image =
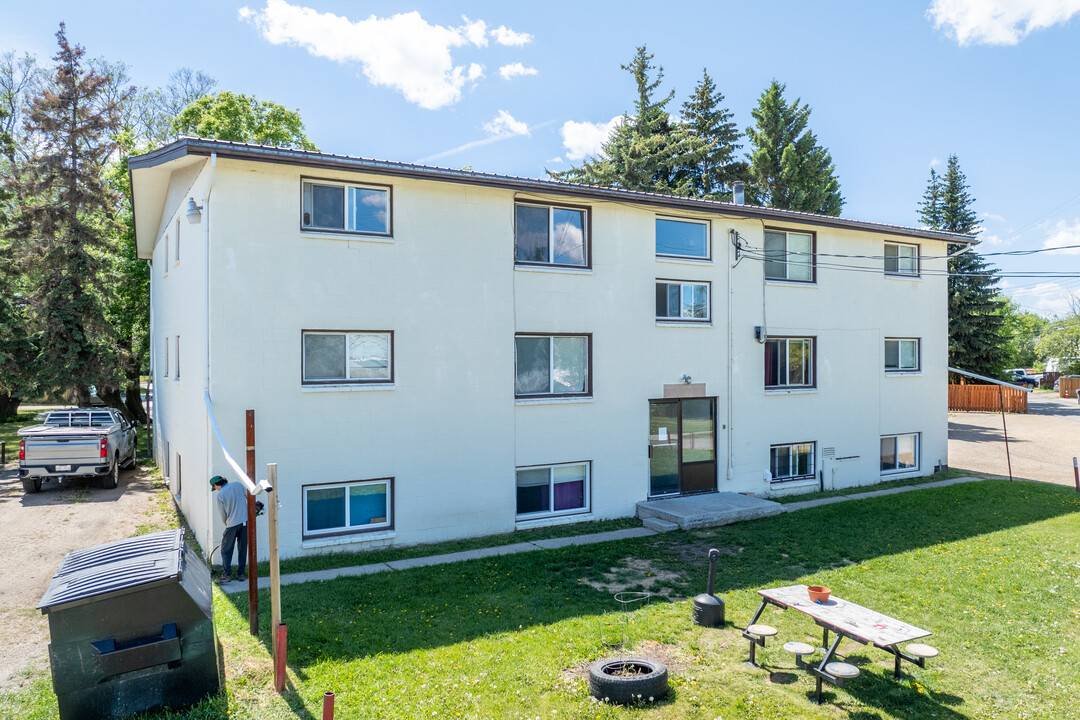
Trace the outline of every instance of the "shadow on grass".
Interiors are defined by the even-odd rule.
[[[736,525],[449,564],[282,587],[282,616],[289,625],[289,664],[302,680],[307,666],[324,661],[347,660],[436,648],[577,617],[596,616],[619,610],[611,594],[595,589],[583,580],[605,581],[605,574],[629,557],[650,562],[651,567],[671,572],[686,582],[672,584],[678,597],[689,597],[704,590],[709,547],[740,548],[737,553],[723,556],[716,577],[718,592],[787,585],[808,574],[1080,512],[1080,495],[1064,487],[989,480],[819,507]],[[851,683],[851,693],[872,706],[880,706],[874,694],[904,691],[904,702],[915,702],[920,712],[940,706],[935,700],[912,696],[910,686],[868,677]],[[265,590],[260,596],[262,642],[269,649],[269,597]],[[246,593],[227,596],[242,616],[248,614]]]
[[[934,717],[945,720],[968,718],[968,715],[959,713],[950,706],[962,704],[963,700],[952,695],[930,692],[902,677],[896,680],[890,669],[881,673],[864,672],[859,677],[846,682],[842,691],[865,705],[882,710],[885,716],[894,717],[898,715],[905,717],[928,718]],[[842,696],[825,682],[823,686],[822,698],[823,704],[835,702]],[[862,711],[849,717],[881,718],[879,714]],[[816,699],[816,692],[812,689],[807,694],[807,699]],[[853,663],[853,658],[848,657],[845,662]]]

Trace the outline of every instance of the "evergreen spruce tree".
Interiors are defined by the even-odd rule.
[[[807,127],[811,109],[797,99],[789,105],[782,96],[786,86],[774,81],[760,97],[758,107],[751,112],[756,124],[745,131],[752,147],[749,155],[752,190],[758,202],[771,207],[838,216],[844,204],[830,153],[818,143],[817,138]]]
[[[749,167],[745,162],[734,159],[736,151],[741,148],[740,133],[732,119],[734,114],[723,106],[724,97],[705,69],[702,80],[696,85],[690,97],[682,106],[682,121],[678,128],[698,141],[682,159],[676,170],[677,178],[689,181],[689,192],[692,196],[730,201],[732,183],[737,180],[748,180]]]
[[[1007,339],[1004,333],[1004,302],[997,287],[999,280],[997,270],[972,249],[950,258],[948,264],[949,366],[992,377],[1001,374],[1006,358]],[[978,233],[977,216],[972,207],[974,201],[956,155],[949,155],[945,173],[939,177],[933,169],[920,211],[920,218],[931,229],[967,234]],[[950,255],[964,249],[966,245],[949,243],[947,247]]]
[[[27,284],[27,301],[34,309],[35,375],[43,390],[55,394],[70,390],[80,404],[89,401],[89,386],[116,381],[115,343],[104,310],[111,286],[106,259],[114,250],[116,197],[104,181],[101,170],[116,147],[113,137],[120,125],[119,99],[104,97],[110,78],[83,67],[83,48],[69,44],[63,22],[56,36],[59,47],[52,84],[32,99],[25,121],[26,130],[41,142],[15,185],[21,202],[10,232]]]
[[[663,79],[663,68],[653,64],[653,55],[648,53],[645,46],[640,46],[629,64],[620,66],[632,75],[636,83],[637,95],[634,115],[624,114],[623,119],[603,146],[599,157],[587,160],[580,166],[565,171],[549,173],[553,178],[565,181],[682,195],[690,194],[690,179],[678,171],[680,163],[698,153],[703,143],[691,134],[678,132],[665,106],[674,98],[674,90],[659,100],[654,97]],[[650,77],[655,69],[655,80]]]

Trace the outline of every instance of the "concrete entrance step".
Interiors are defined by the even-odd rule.
[[[676,523],[656,517],[642,517],[642,522],[643,526],[657,532],[667,532],[679,529],[679,527]]]
[[[780,503],[730,492],[720,492],[637,502],[637,517],[645,521],[650,517],[676,524],[682,530],[704,527],[723,525],[781,514],[783,507]]]

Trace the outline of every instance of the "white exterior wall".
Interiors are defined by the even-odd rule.
[[[755,248],[763,247],[762,223],[707,213],[676,214],[622,203],[586,202],[529,194],[518,199],[589,206],[592,267],[588,272],[514,267],[514,192],[504,189],[229,160],[218,162],[209,203],[211,393],[228,449],[244,465],[244,410],[255,410],[258,477],[269,461],[278,463],[282,555],[445,540],[553,523],[632,515],[649,490],[649,403],[687,374],[717,398],[718,490],[772,494],[816,488],[818,480],[773,485],[764,480],[771,444],[815,441],[826,488],[878,482],[880,435],[919,431],[922,443],[919,476],[947,457],[945,278],[927,275],[909,281],[884,277],[880,261],[862,261],[877,272],[847,272],[818,268],[816,284],[762,283],[762,263],[746,258],[733,270],[733,394],[727,391],[729,231],[734,229]],[[211,515],[207,476],[230,473],[210,437],[202,396],[202,252],[185,220],[181,262],[164,275],[154,248],[154,353],[165,335],[182,335],[182,377],[157,380],[158,437],[184,456],[183,508],[203,544],[216,545],[222,529]],[[302,330],[394,331],[394,385],[314,389],[301,384]],[[514,401],[514,333],[589,333],[592,337],[592,398]],[[298,227],[302,176],[393,186],[393,240],[302,233]],[[303,484],[394,478],[394,530],[302,541]],[[515,523],[515,467],[591,461],[591,512],[583,515]],[[764,347],[753,338],[754,326],[765,324],[771,334],[816,337],[817,387],[808,392],[768,393],[763,388]],[[711,282],[711,324],[691,326],[655,321],[655,280]],[[659,215],[710,221],[711,261],[657,259],[654,220]],[[816,232],[818,253],[881,255],[886,235],[792,224],[787,229]],[[921,374],[885,377],[884,337],[921,337]],[[169,196],[181,216],[188,196],[202,202],[208,171],[204,168],[194,186]],[[728,479],[728,401],[732,402],[732,479]],[[944,242],[921,240],[923,254],[944,255]],[[260,555],[266,555],[265,524],[260,524]],[[838,460],[821,460],[823,448],[834,448]],[[922,265],[944,269],[944,260]]]

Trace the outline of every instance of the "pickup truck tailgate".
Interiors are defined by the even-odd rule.
[[[100,437],[78,437],[76,438],[60,438],[24,439],[25,457],[24,464],[50,464],[59,463],[76,465],[101,463],[100,454]]]

